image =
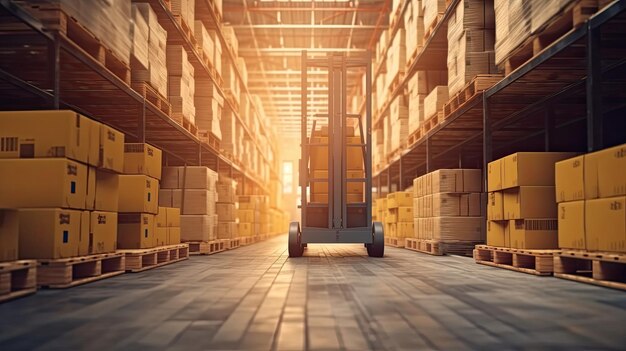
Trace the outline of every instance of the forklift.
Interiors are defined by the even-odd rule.
[[[357,55],[348,56],[343,53],[328,53],[325,58],[308,57],[306,50],[302,52],[301,77],[301,151],[299,184],[301,188],[302,200],[300,205],[302,226],[297,222],[290,222],[288,240],[289,257],[301,257],[308,244],[319,243],[363,243],[370,257],[384,257],[384,233],[383,224],[379,222],[372,222],[372,156],[371,133],[372,126],[371,107],[371,54],[367,52]],[[310,136],[308,132],[308,86],[307,73],[310,68],[328,71],[328,113],[314,116]],[[347,87],[348,69],[365,69],[365,116],[347,112]],[[316,130],[316,117],[328,121],[324,131]],[[326,193],[322,198],[311,190],[323,185]],[[348,193],[356,188],[363,189],[360,194]],[[348,168],[354,169],[355,161],[360,170],[350,172]],[[324,170],[317,170],[321,159]],[[311,189],[310,195],[307,189]]]

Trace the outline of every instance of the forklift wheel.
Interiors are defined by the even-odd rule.
[[[372,234],[373,238],[373,242],[367,246],[367,252],[370,257],[384,257],[384,231],[382,223],[378,222],[373,222],[373,232]]]
[[[299,224],[298,222],[291,222],[289,228],[288,247],[289,257],[301,257],[303,254],[304,248],[301,242],[301,236]]]

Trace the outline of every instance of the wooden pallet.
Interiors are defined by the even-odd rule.
[[[172,112],[170,116],[170,118],[178,124],[180,125],[191,134],[195,136],[199,135],[198,134],[198,130],[196,126],[184,116],[183,117],[182,113],[176,112]]]
[[[228,246],[226,242],[222,240],[214,240],[212,241],[191,241],[186,243],[189,245],[189,255],[209,255],[221,252],[227,250]]]
[[[404,71],[399,71],[391,81],[388,87],[389,93],[393,95],[396,90],[399,86],[403,84],[404,78]]]
[[[26,9],[31,12],[34,16],[41,20],[46,29],[58,32],[62,36],[74,43],[89,55],[99,62],[112,73],[130,86],[131,80],[131,71],[129,65],[120,59],[113,51],[109,49],[88,29],[80,23],[74,18],[67,14],[59,7],[53,4],[38,4],[34,5],[27,5]]]
[[[567,6],[560,14],[555,16],[551,21],[545,24],[543,28],[539,30],[537,34],[532,35],[528,38],[503,61],[499,66],[500,70],[503,70],[507,76],[533,57],[537,55],[545,48],[570,31],[584,24],[586,20],[594,14],[598,9],[598,0],[578,0]]]
[[[443,107],[443,116],[445,120],[454,112],[463,106],[467,101],[491,87],[501,80],[503,76],[499,74],[480,74],[476,76],[457,93],[453,96],[450,99]]]
[[[389,237],[385,237],[385,245],[401,248],[404,248],[405,246],[405,238]]]
[[[417,130],[409,135],[408,140],[408,146],[411,146],[421,139],[422,135],[421,125]]]
[[[246,236],[242,237],[239,237],[240,246],[244,246],[249,245],[254,243],[254,237],[252,236]]]
[[[428,28],[425,28],[424,35],[424,41],[428,40],[428,39],[432,34],[433,33],[435,28],[439,23],[442,20],[444,13],[438,13],[435,21],[432,22]]]
[[[408,71],[411,66],[412,68],[412,66],[417,58],[418,52],[420,48],[416,48],[409,56],[409,57],[407,60],[406,70]]]
[[[147,82],[132,82],[131,87],[149,102],[162,112],[169,116],[171,115],[171,106],[167,99],[163,96]]]
[[[420,239],[412,238],[405,238],[405,248],[411,250],[428,254],[440,256],[444,254],[443,250],[439,242],[431,240]]]
[[[220,148],[220,139],[217,138],[212,132],[204,130],[199,129],[197,133],[200,140],[202,142],[214,148],[214,149],[219,150]]]
[[[167,245],[149,249],[126,249],[116,251],[125,255],[125,272],[139,272],[177,262],[188,259],[189,257],[189,245],[185,243],[180,244]]]
[[[227,87],[224,91],[225,95],[225,99],[230,103],[232,109],[238,114],[239,112],[239,102],[237,98],[233,92],[228,88]]]
[[[534,250],[526,249],[518,249],[497,247],[485,245],[476,245],[473,253],[476,263],[517,271],[540,276],[548,276],[552,275],[554,269],[553,256],[560,250],[538,249]]]
[[[436,114],[421,122],[420,129],[421,135],[424,136],[431,130],[436,127],[439,123],[439,114]]]
[[[180,26],[181,27],[183,36],[185,36],[191,44],[193,48],[194,47],[198,44],[193,34],[193,31],[186,21],[183,17],[176,15],[172,15],[175,20]]]
[[[626,253],[588,252],[590,251],[568,250],[563,250],[554,256],[554,276],[560,278],[617,289],[626,290]]]
[[[123,254],[116,252],[112,253],[89,255],[70,258],[38,260],[39,266],[37,272],[37,285],[43,288],[67,288],[99,280],[122,274],[125,272],[125,258]]]
[[[15,260],[17,261],[4,262],[0,262],[0,302],[2,302],[14,299],[35,293],[37,289],[36,279],[37,277],[37,262],[34,260]]]

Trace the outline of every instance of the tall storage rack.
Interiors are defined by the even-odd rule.
[[[373,175],[378,194],[408,187],[415,177],[442,168],[484,167],[490,161],[515,151],[591,151],[626,142],[626,120],[625,116],[626,98],[626,0],[616,0],[605,7],[580,26],[571,30],[487,90],[479,90],[456,109],[446,114],[443,120]],[[410,77],[418,70],[445,70],[447,47],[447,22],[461,0],[453,0],[406,71],[404,78],[391,94],[388,101],[403,93]],[[375,116],[373,126],[380,126],[382,115],[390,109],[388,104]],[[391,28],[392,37],[398,31],[399,21],[395,21],[395,26]],[[401,5],[400,16],[406,11],[407,1]],[[487,175],[483,172],[485,184]]]
[[[177,123],[159,108],[130,87],[127,77],[106,67],[68,37],[61,31],[51,30],[14,2],[7,0],[0,0],[0,15],[3,25],[0,29],[0,42],[7,44],[0,60],[0,110],[69,108],[122,131],[129,142],[147,142],[163,150],[167,165],[203,165],[239,180],[248,194],[268,194],[269,190],[264,181],[224,155],[214,143],[204,142]],[[197,73],[203,77],[209,78],[216,86],[220,95],[224,96],[219,79],[200,57],[194,45],[163,0],[140,0],[150,3],[161,24],[168,33],[168,42],[183,45]],[[196,15],[208,28],[215,29],[222,44],[231,59],[235,56],[223,37],[218,16],[209,0],[197,0],[196,5]],[[260,151],[260,147],[231,102],[224,99]],[[270,164],[270,174],[273,179],[279,179],[276,169]],[[268,156],[261,152],[265,162],[270,163]],[[241,79],[241,74],[236,68],[236,73]],[[245,93],[250,94],[245,86]]]

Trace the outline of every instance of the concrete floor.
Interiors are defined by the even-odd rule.
[[[626,349],[626,292],[546,277],[538,277],[475,264],[469,257],[436,257],[388,247],[384,259],[368,258],[362,245],[311,245],[303,258],[289,259],[286,252],[286,235],[268,241],[211,256],[193,257],[187,261],[137,274],[128,274],[66,290],[43,290],[32,296],[0,305],[0,350],[268,350],[415,350],[430,349],[453,350],[524,349],[533,350],[563,348],[576,349]]]

